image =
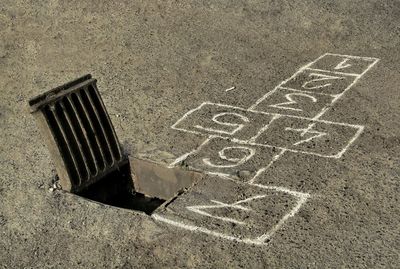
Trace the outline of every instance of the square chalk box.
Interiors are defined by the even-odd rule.
[[[210,137],[203,144],[186,156],[186,158],[181,161],[181,165],[186,165],[190,170],[198,171],[230,178],[245,182],[250,181],[255,177],[260,175],[274,158],[280,154],[281,150],[277,148],[273,147],[257,146],[234,142],[226,138],[216,137]]]
[[[173,203],[168,206],[168,210],[161,209],[151,216],[155,219],[180,229],[184,229],[193,232],[198,232],[207,234],[221,240],[237,241],[249,244],[260,245],[268,244],[275,232],[290,221],[305,203],[310,194],[298,192],[283,188],[274,186],[265,186],[246,184],[226,179],[216,176],[210,176],[203,181],[197,184],[191,191],[180,196]]]

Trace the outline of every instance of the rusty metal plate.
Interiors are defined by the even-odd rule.
[[[171,198],[175,197],[180,193],[191,187],[202,179],[203,175],[200,173],[193,171],[184,170],[180,168],[169,168],[151,161],[134,158],[131,162],[133,173],[133,182],[135,191],[143,194],[149,197],[155,197],[166,200],[170,200]]]

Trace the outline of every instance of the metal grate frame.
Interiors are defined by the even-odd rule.
[[[107,112],[96,85],[97,80],[87,75],[51,90],[30,100],[31,113],[35,116],[36,120],[45,139],[51,155],[54,159],[61,186],[65,190],[76,193],[86,188],[116,169],[127,163],[127,158],[123,156],[119,142]]]

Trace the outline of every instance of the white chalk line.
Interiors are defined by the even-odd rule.
[[[188,116],[194,112],[202,108],[202,106],[206,105],[206,102],[203,103],[198,107],[191,110],[190,110],[183,115],[178,121],[171,126],[172,129],[175,129],[175,126],[179,124],[182,121]]]
[[[249,110],[252,110],[265,99],[277,90],[277,88],[286,88],[283,85],[305,70],[313,70],[323,72],[331,73],[341,75],[355,76],[355,79],[343,92],[339,94],[340,96],[344,94],[344,92],[351,88],[356,82],[376,64],[380,60],[377,58],[363,57],[346,55],[334,54],[330,53],[326,53],[319,57],[315,60],[298,69],[291,77],[283,81],[276,87],[271,91],[264,95],[263,97],[256,101],[256,103],[250,106]],[[360,74],[348,73],[328,70],[309,68],[314,64],[321,59],[327,55],[339,56],[343,57],[355,59],[361,59],[373,62]],[[322,115],[320,112],[318,117],[322,116],[326,112],[322,108]],[[334,103],[329,104],[332,106]]]
[[[297,70],[294,74],[285,80],[283,81],[271,91],[267,93],[256,101],[254,104],[250,106],[248,110],[252,110],[259,104],[263,101],[270,95],[274,92],[280,87],[295,77],[305,69],[307,68],[316,62],[320,59],[325,56],[325,55],[326,54],[322,55],[316,59],[314,61],[310,62]]]
[[[302,90],[297,89],[284,86],[280,86],[278,90],[282,89],[291,91],[304,93],[308,94],[317,95],[326,96],[335,97],[339,94],[331,94],[319,92],[314,92],[310,91]]]
[[[361,77],[362,76],[368,72],[375,64],[379,62],[380,59],[376,58],[374,58],[374,61],[365,69],[363,73],[361,73]]]
[[[308,198],[312,196],[308,193],[296,191],[291,190],[287,188],[281,186],[265,185],[254,183],[243,182],[239,180],[231,178],[228,174],[227,176],[223,174],[218,175],[213,173],[207,173],[211,175],[216,175],[220,177],[222,179],[231,181],[235,183],[236,184],[246,186],[248,185],[257,187],[263,189],[276,191],[281,192],[283,192],[299,198],[304,197]]]
[[[231,87],[225,90],[225,92],[228,92],[235,89],[237,87],[234,86],[232,87]]]
[[[350,58],[347,58],[343,59],[340,63],[335,66],[337,67],[334,67],[335,70],[348,68],[348,67],[352,66],[351,64],[347,63],[349,59]]]
[[[263,243],[267,240],[270,240],[274,233],[280,229],[288,219],[294,216],[300,209],[304,204],[307,201],[308,197],[300,197],[297,203],[297,204],[292,210],[279,220],[279,222],[268,232],[262,235],[253,241]]]
[[[303,98],[305,97],[312,101],[314,103],[318,102],[318,99],[316,98],[312,95],[304,93],[297,92],[294,92],[290,93],[286,93],[284,96],[286,100],[285,102],[270,104],[269,107],[271,107],[279,109],[289,110],[294,111],[298,111],[302,112],[303,110],[302,108],[294,107],[290,107],[293,105],[298,105],[298,102],[291,96],[302,96]]]
[[[158,221],[160,221],[176,227],[180,228],[194,232],[199,232],[207,234],[216,237],[231,241],[234,241],[249,244],[260,245],[264,245],[265,243],[258,240],[247,239],[247,238],[243,239],[236,237],[217,232],[201,227],[184,223],[179,221],[175,221],[162,216],[157,214],[152,214],[151,217]]]
[[[287,151],[287,149],[280,149],[280,152],[276,155],[275,155],[267,166],[258,170],[254,177],[248,181],[249,184],[254,183],[257,178],[263,173],[267,170]]]
[[[336,154],[330,155],[326,155],[318,153],[305,151],[282,147],[269,145],[268,144],[250,143],[246,140],[240,140],[238,139],[220,136],[214,136],[216,137],[224,139],[229,140],[235,143],[244,144],[252,146],[257,146],[261,147],[274,148],[281,150],[284,150],[290,152],[299,153],[327,158],[332,158],[336,159],[340,158],[343,153],[343,150]],[[350,143],[354,142],[359,135],[361,134],[359,129],[355,134],[351,140],[349,140],[349,144],[345,146],[346,150],[351,144]],[[360,130],[361,129],[365,128],[362,126],[360,126]]]
[[[257,138],[263,133],[267,130],[272,123],[272,122],[281,117],[281,115],[274,115],[268,123],[260,129],[256,135],[252,137],[247,141],[250,143],[254,143]]]
[[[212,209],[229,208],[233,208],[245,211],[254,211],[251,209],[240,205],[240,204],[248,202],[266,197],[266,195],[256,195],[243,200],[238,201],[234,203],[230,204],[214,200],[209,200],[213,203],[217,205],[206,205],[188,206],[185,208],[196,213],[209,217],[217,219],[228,222],[230,222],[241,225],[246,225],[246,222],[236,220],[231,218],[225,217],[216,216],[202,210],[203,209]]]
[[[226,104],[209,102],[203,102],[200,106],[194,109],[192,109],[193,111],[194,112],[207,105],[223,107],[239,110],[246,112],[249,112],[257,114],[262,114],[272,116],[277,115],[282,117],[286,117],[302,119],[310,121],[314,121],[324,123],[335,125],[349,126],[352,127],[356,126],[358,127],[362,125],[345,123],[341,122],[334,122],[326,120],[321,119],[317,119],[300,116],[283,114],[277,113],[268,112],[260,111],[238,107]],[[181,127],[176,127],[177,123],[175,123],[171,128],[182,131],[188,129],[185,129]],[[177,121],[181,122],[183,120],[183,116],[182,118]],[[186,115],[187,114],[186,112],[185,117],[185,118],[190,114]],[[341,97],[341,94],[340,96],[336,96],[336,98]]]
[[[251,148],[246,145],[247,146],[243,146],[237,147],[239,146],[231,147],[225,147],[218,153],[221,160],[222,159],[230,162],[234,162],[233,164],[225,165],[219,165],[211,163],[210,158],[204,158],[202,159],[205,164],[211,167],[218,168],[230,168],[239,166],[246,162],[253,157],[256,151],[252,148]],[[235,158],[230,158],[225,155],[225,150],[228,149],[238,149],[239,147],[242,151],[246,150],[250,153],[241,159]]]
[[[363,73],[355,78],[352,83],[351,83],[338,95],[333,99],[331,103],[325,106],[321,111],[321,112],[316,115],[316,116],[312,119],[317,120],[327,112],[342,96],[353,87],[365,73],[365,70]],[[370,65],[368,66],[367,71],[374,65],[378,62],[376,61],[375,61]]]
[[[313,68],[309,67],[304,70],[307,70],[314,71],[324,73],[329,73],[337,75],[348,76],[357,77],[361,76],[361,74],[351,73],[342,72],[338,71],[334,71],[321,69]]]
[[[231,127],[236,127],[235,129],[229,132],[227,131],[219,130],[217,129],[204,127],[200,125],[195,125],[194,127],[198,129],[202,129],[207,131],[216,132],[218,133],[232,135],[241,130],[245,125],[243,124],[239,124],[223,122],[219,121],[218,118],[222,116],[229,115],[233,115],[239,118],[244,122],[248,123],[249,119],[246,117],[240,114],[229,112],[223,112],[217,114],[213,116],[212,121],[220,125]]]
[[[344,54],[330,53],[326,53],[322,56],[330,55],[335,56],[340,56],[353,59],[362,59],[368,61],[372,61],[379,60],[379,58],[370,57],[360,56],[348,55]]]
[[[271,160],[268,164],[268,165],[257,170],[257,171],[253,177],[245,183],[251,184],[254,183],[255,180],[271,166],[272,166],[274,162],[278,160],[288,149],[283,148],[278,150],[280,150],[280,152],[273,156]],[[206,171],[203,172],[209,175],[216,176],[227,179],[237,182],[242,182],[232,178],[233,175],[225,173],[208,171],[204,170]]]
[[[337,159],[342,157],[342,156],[347,150],[358,138],[362,133],[364,129],[364,126],[361,126],[361,127],[356,133],[346,146],[344,147],[342,151],[337,154],[335,158],[337,158]]]
[[[204,141],[195,149],[189,152],[182,155],[175,160],[175,161],[168,165],[168,168],[172,168],[176,166],[178,164],[185,160],[189,156],[196,153],[197,152],[209,142],[214,136],[210,136]]]
[[[370,70],[379,60],[380,59],[374,58],[362,57],[354,56],[354,58],[359,59],[370,59],[372,62],[359,76],[355,78],[353,82],[340,94],[334,98],[330,104],[324,107],[320,113],[316,115],[313,119],[318,119],[330,109],[346,92],[352,88],[352,86],[356,84],[360,78]],[[344,56],[348,58],[352,58],[348,55],[330,54],[327,55],[329,55]]]
[[[357,56],[341,54],[329,53],[325,53],[324,56],[329,55],[343,57],[353,59],[361,59],[366,61],[370,61],[372,63],[360,74],[359,75],[360,77],[364,75],[366,73],[380,60],[379,58],[371,57],[367,57]]]

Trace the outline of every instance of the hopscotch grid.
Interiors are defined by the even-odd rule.
[[[380,60],[378,58],[354,56],[348,55],[329,53],[325,53],[297,70],[292,76],[283,81],[275,88],[261,97],[251,106],[247,109],[226,105],[207,102],[202,103],[199,107],[189,111],[170,128],[196,134],[197,132],[175,127],[188,116],[206,104],[218,105],[256,113],[278,116],[285,116],[309,120],[331,124],[354,127],[358,129],[356,133],[346,146],[338,154],[329,156],[333,158],[340,158],[363,131],[364,126],[351,124],[330,122],[318,119],[326,112],[366,73]],[[276,113],[270,113],[254,110],[261,102],[281,88],[286,88],[281,86],[288,82],[306,69],[343,75],[356,76],[353,82],[341,93],[337,95],[329,95],[334,97],[331,103],[323,108],[320,113],[312,119],[298,116],[288,115],[284,115]],[[270,146],[266,145],[269,147],[277,148],[282,151],[274,156],[271,162],[265,167],[259,170],[256,174],[247,184],[265,189],[281,191],[291,194],[298,198],[297,205],[289,212],[271,229],[266,233],[254,239],[244,239],[209,230],[208,229],[171,220],[156,214],[151,215],[157,220],[192,231],[197,231],[201,232],[225,239],[251,244],[260,245],[265,245],[265,241],[271,238],[289,218],[293,217],[300,209],[310,196],[310,194],[293,191],[285,188],[274,186],[270,186],[254,183],[255,179],[266,170],[287,151],[309,154],[309,152],[305,152]],[[360,74],[346,73],[309,68],[315,63],[327,55],[338,56],[353,59],[361,59],[373,62]],[[189,156],[196,153],[206,144],[212,139],[218,137],[236,142],[253,145],[248,141],[243,141],[233,138],[223,137],[216,135],[209,135],[209,137],[196,149],[177,158],[170,166],[173,167],[178,163],[184,160]],[[230,180],[242,184],[244,183],[231,178],[228,174],[210,172],[205,173],[221,176],[221,178]],[[319,154],[310,154],[318,156],[327,157]],[[263,145],[255,144],[255,146],[267,146]],[[228,91],[235,88],[233,87],[226,90]],[[288,87],[289,90],[295,90]]]

